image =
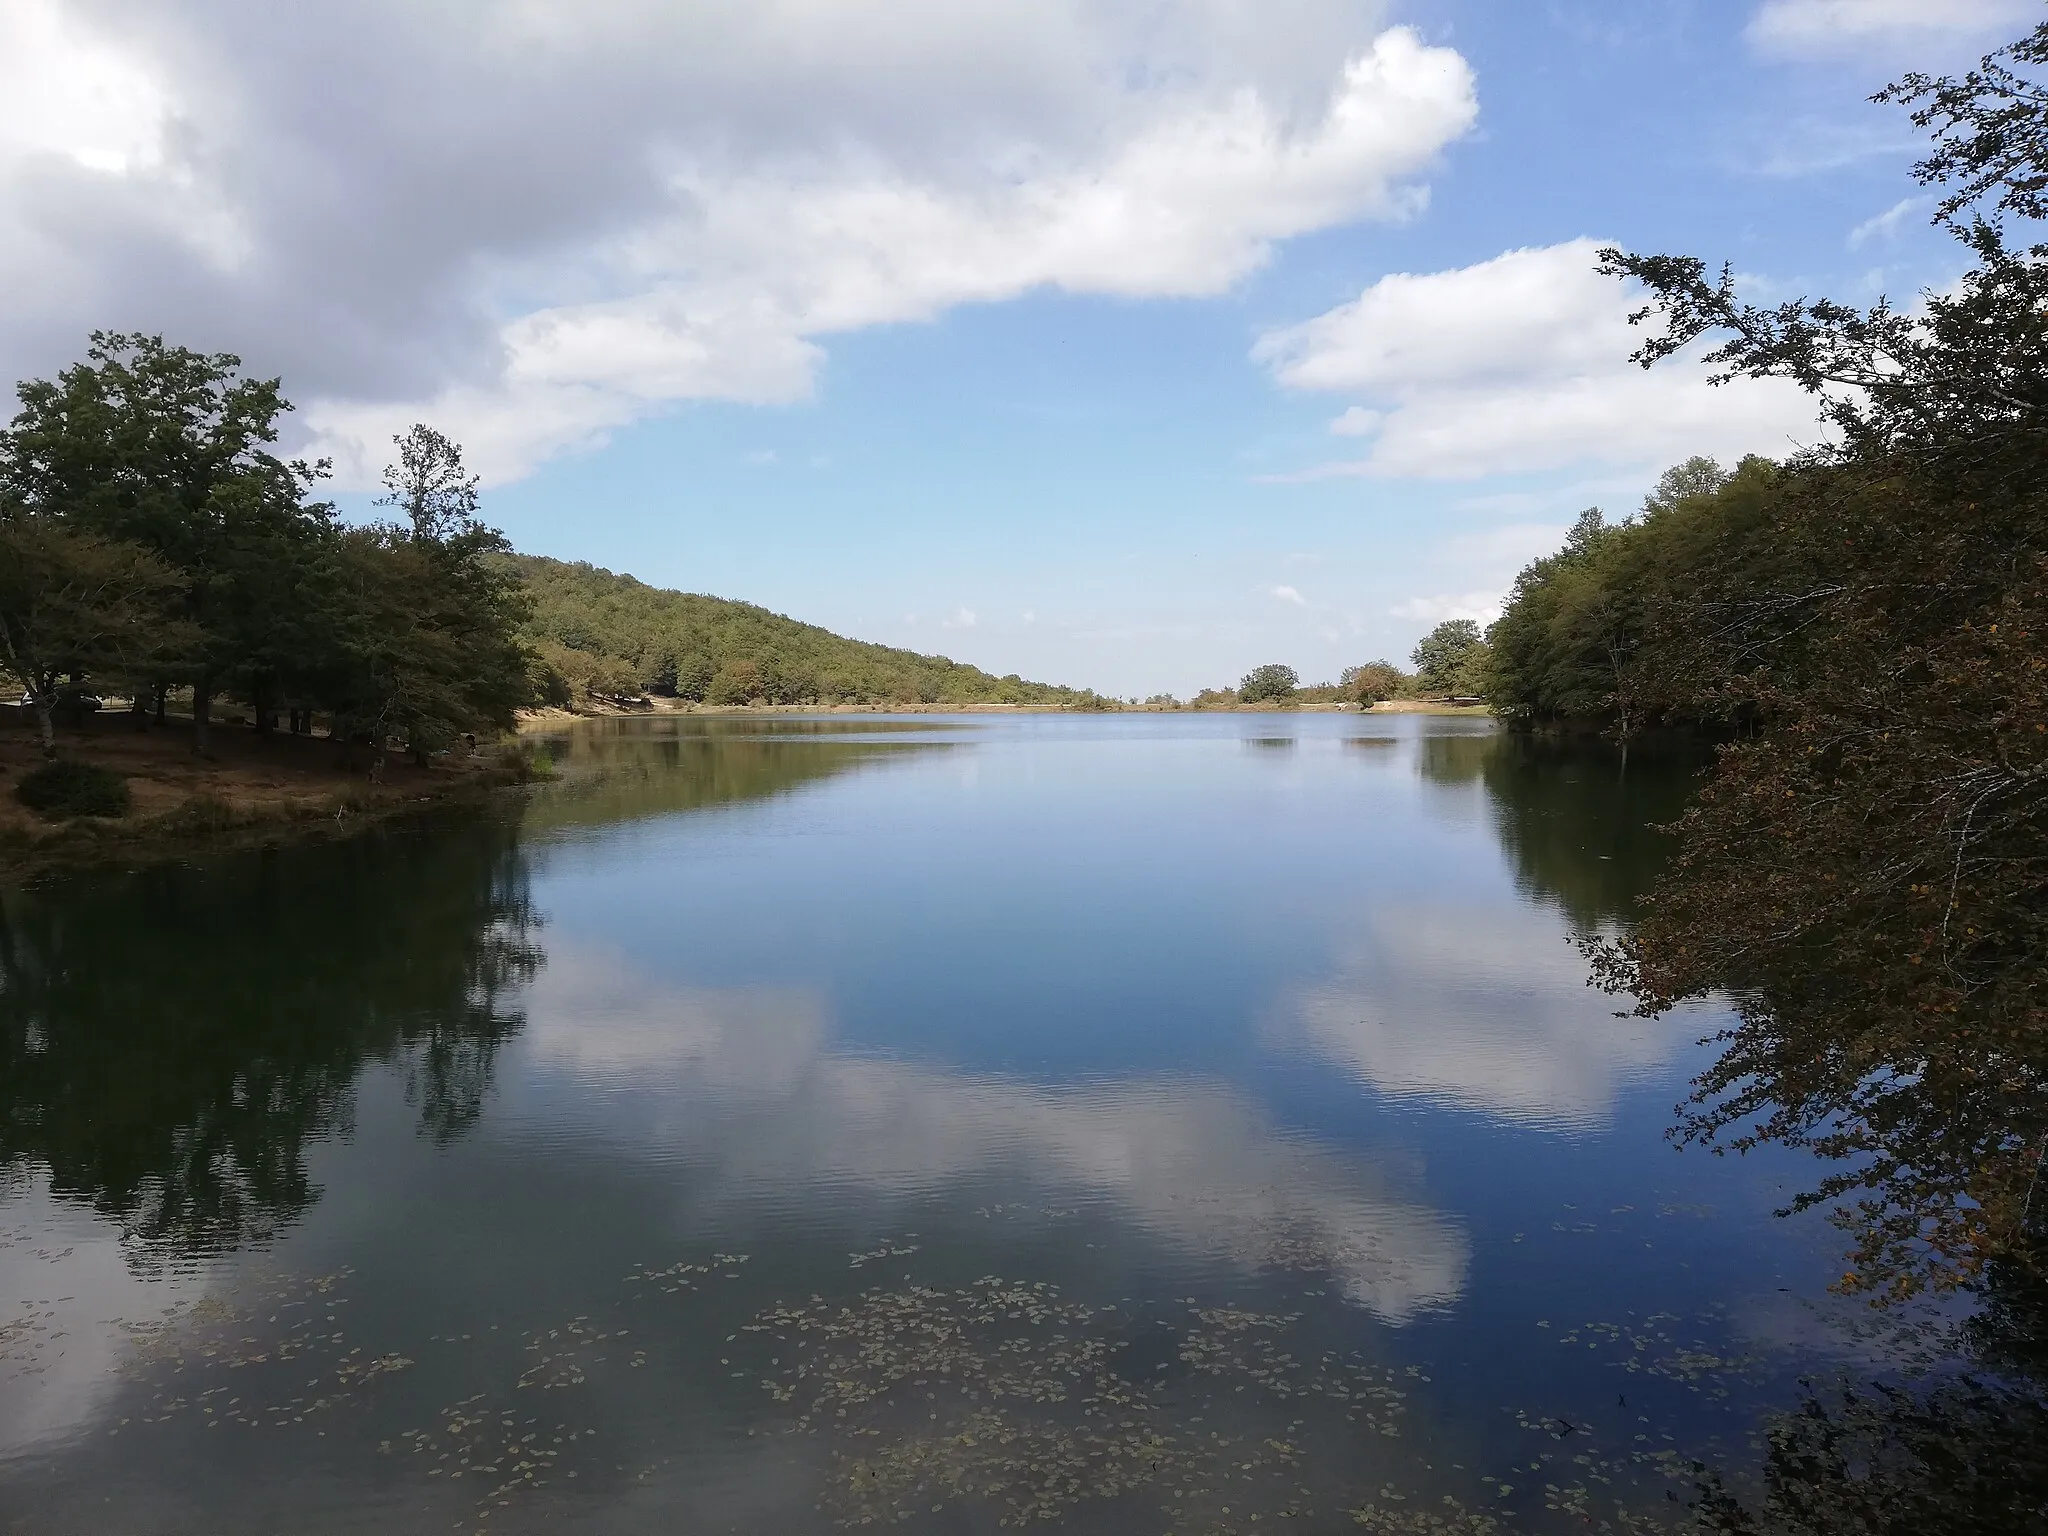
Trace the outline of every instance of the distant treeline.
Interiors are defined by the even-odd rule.
[[[649,694],[717,704],[769,703],[942,704],[995,703],[1087,707],[1095,695],[1009,676],[999,677],[947,658],[856,641],[746,603],[652,587],[628,576],[586,564],[504,553],[494,558],[493,567],[517,579],[530,607],[520,632],[535,650],[541,698],[568,707],[590,698],[626,699]]]
[[[1417,645],[1411,655],[1412,673],[1384,659],[1344,668],[1337,681],[1303,685],[1294,668],[1274,662],[1254,668],[1233,688],[1202,689],[1191,701],[1192,708],[1221,708],[1249,704],[1310,704],[1351,703],[1367,708],[1388,700],[1485,696],[1490,680],[1489,649],[1476,620],[1458,619],[1440,622]]]

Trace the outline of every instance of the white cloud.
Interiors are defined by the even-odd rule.
[[[286,382],[349,481],[371,477],[392,429],[423,413],[465,440],[486,476],[500,480],[676,400],[792,401],[811,391],[829,336],[1043,288],[1135,296],[1215,294],[1260,265],[1279,240],[1353,221],[1404,218],[1421,204],[1420,175],[1476,118],[1472,74],[1462,59],[1346,0],[1203,0],[1167,11],[1133,0],[709,0],[686,7],[622,0],[416,7],[371,0],[298,8],[235,0],[19,0],[0,31],[0,284],[39,298],[0,317],[0,376],[44,372],[71,359],[92,324],[160,329],[200,347],[230,346]]]
[[[951,616],[942,621],[942,627],[949,629],[966,629],[975,627],[978,621],[976,612],[963,606],[956,609]]]
[[[1581,239],[1550,247],[1516,250],[1470,267],[1428,274],[1395,273],[1369,286],[1358,299],[1301,324],[1267,333],[1252,353],[1288,388],[1361,393],[1376,402],[1377,432],[1368,455],[1296,473],[1297,479],[1345,475],[1462,477],[1557,468],[1578,463],[1656,464],[1700,453],[1731,459],[1750,451],[1781,454],[1814,435],[1815,403],[1784,381],[1742,381],[1717,389],[1683,356],[1646,373],[1626,359],[1642,337],[1626,320],[1641,298],[1595,270],[1599,240]]]
[[[1874,239],[1887,241],[1895,238],[1905,218],[1931,206],[1932,199],[1924,197],[1909,197],[1900,200],[1885,211],[1857,225],[1847,237],[1848,248],[1857,249]]]
[[[1500,616],[1506,595],[1505,589],[1412,598],[1389,609],[1390,616],[1432,624],[1455,619],[1470,619],[1487,626]]]
[[[1768,0],[1754,15],[1745,32],[1750,42],[1764,52],[1808,56],[1879,41],[1920,39],[1940,35],[1964,36],[2027,24],[2039,17],[2038,0]]]
[[[1268,589],[1270,596],[1282,602],[1297,606],[1306,606],[1306,601],[1297,589],[1290,585],[1275,585]]]
[[[1329,424],[1331,434],[1342,436],[1361,437],[1370,436],[1379,430],[1385,418],[1381,412],[1354,405],[1349,407]]]

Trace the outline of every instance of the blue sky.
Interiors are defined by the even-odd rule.
[[[2048,15],[2034,0],[1475,0],[1199,0],[1163,10],[1128,0],[694,0],[457,0],[427,9],[381,0],[294,9],[238,0],[20,0],[0,17],[0,280],[39,299],[0,319],[0,374],[21,379],[61,367],[94,325],[154,330],[284,375],[303,445],[336,456],[344,506],[361,511],[391,431],[424,418],[462,438],[489,482],[488,513],[525,549],[629,570],[647,581],[748,599],[846,633],[1120,694],[1185,693],[1277,659],[1313,678],[1408,647],[1439,616],[1486,616],[1516,569],[1589,502],[1625,513],[1662,465],[1688,453],[1782,452],[1810,431],[1811,403],[1769,386],[1710,391],[1685,367],[1646,378],[1625,366],[1627,294],[1589,273],[1592,242],[1730,259],[1755,296],[1913,294],[1958,272],[1907,175],[1916,146],[1902,114],[1863,99],[1903,68],[1954,69]]]

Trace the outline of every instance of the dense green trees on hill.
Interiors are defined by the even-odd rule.
[[[588,695],[636,695],[645,692],[717,704],[770,703],[1000,703],[1078,706],[1094,697],[1075,690],[990,674],[961,662],[849,639],[746,603],[650,587],[627,574],[535,556],[498,555],[498,567],[516,576],[532,608],[522,630],[539,656],[542,693],[554,703],[569,704]]]

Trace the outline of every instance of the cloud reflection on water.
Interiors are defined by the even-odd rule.
[[[1200,1256],[1241,1264],[1327,1269],[1346,1295],[1392,1324],[1455,1302],[1465,1287],[1470,1242],[1455,1219],[1390,1191],[1381,1172],[1318,1140],[1277,1130],[1228,1085],[1163,1077],[1058,1087],[922,1063],[833,1052],[823,996],[797,988],[704,989],[667,986],[608,956],[558,948],[526,997],[529,1031],[522,1046],[524,1085],[508,1093],[507,1112],[558,1135],[564,1112],[585,1116],[576,1133],[630,1144],[652,1159],[685,1161],[711,1172],[718,1199],[734,1204],[843,1198],[850,1192],[900,1199],[994,1175],[1024,1175],[1054,1198],[1108,1201],[1155,1239]]]
[[[1563,1131],[1605,1126],[1625,1084],[1669,1062],[1684,1037],[1669,1024],[1616,1016],[1613,1001],[1585,987],[1586,965],[1549,914],[1538,908],[1499,906],[1477,912],[1460,908],[1403,906],[1370,909],[1336,953],[1326,979],[1291,992],[1276,1011],[1277,1034],[1387,1094],[1445,1101],[1511,1121]]]

